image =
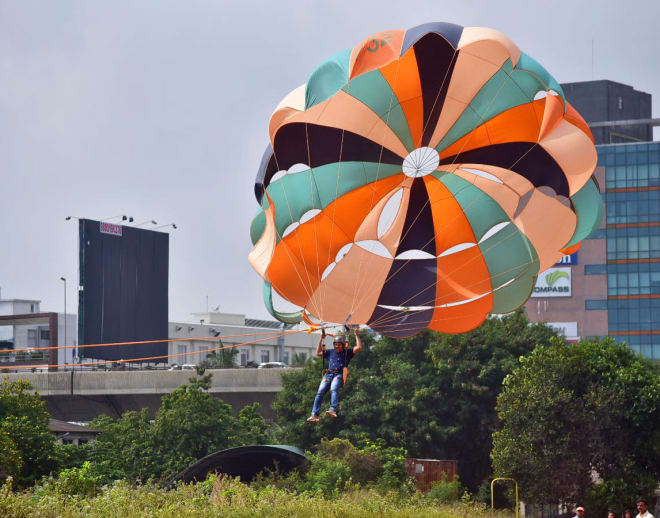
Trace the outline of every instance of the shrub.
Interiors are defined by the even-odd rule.
[[[383,473],[383,465],[376,451],[372,451],[358,450],[347,440],[336,438],[331,440],[323,439],[318,448],[318,454],[323,456],[328,459],[343,460],[349,467],[352,481],[361,485],[376,481]]]
[[[325,497],[329,497],[348,488],[351,484],[351,470],[347,462],[342,459],[335,459],[326,457],[320,454],[309,454],[310,468],[304,480],[299,483],[296,489],[300,492],[310,491],[313,492],[321,491]]]
[[[441,480],[433,482],[430,490],[427,495],[429,498],[439,503],[449,504],[458,501],[461,494],[461,485],[457,474],[452,481],[448,481],[447,473],[443,473]]]
[[[92,466],[89,461],[85,461],[81,467],[74,467],[62,470],[56,478],[49,477],[41,487],[47,492],[52,491],[59,494],[70,496],[77,495],[87,497],[97,496],[101,488],[100,477],[93,473]]]
[[[361,518],[383,517],[402,518],[420,517],[431,518],[487,518],[485,506],[461,501],[450,506],[432,502],[419,493],[405,498],[397,492],[380,493],[369,489],[365,489],[343,493],[332,499],[323,498],[322,493],[313,493],[296,494],[270,487],[254,489],[230,477],[217,477],[198,484],[181,484],[171,491],[162,490],[152,484],[135,486],[123,481],[117,482],[102,490],[100,494],[94,497],[70,496],[54,492],[49,493],[40,498],[35,497],[36,489],[14,492],[6,484],[0,487],[0,515],[4,518],[35,518],[46,517],[79,518],[104,518],[110,516],[120,516],[124,518],[142,518],[146,516],[157,516],[165,518],[209,518],[216,515],[225,518],[269,518],[273,516],[284,516],[292,518],[327,518],[341,516]],[[510,518],[511,514],[497,513],[497,518]]]
[[[268,488],[266,487],[285,490],[291,492],[295,492],[299,486],[303,483],[304,477],[298,469],[295,469],[286,474],[282,474],[277,468],[273,470],[268,469],[263,472],[258,474],[250,484],[251,487],[257,489]]]
[[[410,478],[405,468],[405,463],[407,456],[406,452],[404,448],[390,447],[386,447],[383,440],[372,441],[365,437],[364,445],[360,451],[365,454],[376,456],[379,460],[382,467],[382,471],[377,481],[376,485],[379,490],[384,491],[392,489],[403,490],[408,493],[414,492],[414,484]]]

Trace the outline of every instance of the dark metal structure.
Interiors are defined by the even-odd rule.
[[[167,233],[85,219],[81,219],[79,223],[80,253],[80,282],[78,319],[80,344],[100,344],[123,342],[164,340],[168,339],[168,299],[169,237]],[[80,357],[106,360],[126,360],[167,355],[167,342],[153,342],[115,347],[80,348]],[[166,361],[165,357],[153,361]]]
[[[170,487],[178,481],[188,483],[205,480],[208,474],[214,472],[240,478],[243,482],[248,482],[254,479],[256,475],[266,470],[276,470],[284,475],[295,468],[305,467],[308,461],[303,451],[293,446],[279,445],[253,445],[233,448],[213,453],[199,460],[177,475],[169,483]]]

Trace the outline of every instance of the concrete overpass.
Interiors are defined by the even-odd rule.
[[[160,406],[162,396],[187,383],[189,378],[196,375],[196,371],[186,370],[165,371],[137,370],[121,371],[79,371],[0,374],[0,379],[11,381],[22,379],[31,383],[45,401],[52,418],[67,421],[88,421],[101,414],[106,414],[114,418],[129,410],[148,408],[153,416]],[[236,413],[246,405],[255,402],[261,403],[262,413],[266,419],[275,418],[271,406],[276,394],[282,389],[281,374],[294,369],[216,369],[205,371],[213,375],[209,392],[231,405]]]

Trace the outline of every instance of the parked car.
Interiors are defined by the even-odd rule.
[[[181,366],[182,370],[196,370],[197,366],[196,364],[184,364]]]
[[[288,367],[285,363],[281,362],[266,362],[264,363],[260,363],[258,366],[259,369],[268,368],[286,368]]]

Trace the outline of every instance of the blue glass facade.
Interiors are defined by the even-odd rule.
[[[605,167],[606,184],[604,197],[606,202],[607,274],[607,302],[609,334],[619,341],[624,341],[633,349],[650,358],[660,360],[660,142],[640,143],[597,146],[599,160],[598,165]]]

